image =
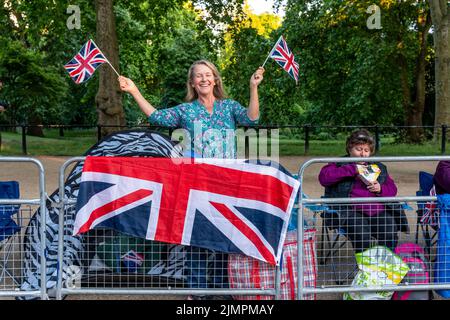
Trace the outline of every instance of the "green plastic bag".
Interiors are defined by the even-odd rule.
[[[376,246],[355,255],[359,270],[352,283],[352,287],[363,287],[367,288],[373,286],[394,285],[399,284],[408,272],[409,268],[407,264],[400,257],[396,255],[389,249],[383,246]],[[392,296],[394,292],[384,291],[380,291],[378,292],[353,292],[345,293],[343,297],[346,300],[389,300]]]
[[[96,252],[99,258],[115,273],[136,273],[145,274],[155,265],[159,263],[163,256],[167,251],[167,244],[124,235],[118,235],[101,242],[96,248]]]

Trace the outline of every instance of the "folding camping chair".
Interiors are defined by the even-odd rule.
[[[437,240],[438,222],[438,210],[435,204],[428,202],[418,201],[417,206],[416,242],[419,245],[419,230],[421,231],[425,244],[425,250],[427,254],[431,257],[431,251],[432,247],[436,244]],[[419,171],[419,189],[416,193],[417,196],[430,196],[430,193],[433,187],[433,175],[423,171]]]
[[[16,285],[21,285],[15,276],[13,270],[8,269],[8,263],[14,252],[14,248],[16,243],[15,239],[15,235],[19,233],[20,236],[20,225],[21,220],[20,213],[20,205],[13,205],[5,204],[0,206],[0,258],[0,284],[8,277],[13,280]],[[0,183],[0,199],[19,199],[19,183],[16,181],[4,181]],[[12,217],[16,215],[18,224]]]
[[[340,225],[340,214],[346,210],[352,210],[350,204],[336,204],[334,205],[323,205],[324,210],[320,214],[322,221],[322,240],[320,244],[321,258],[318,262],[323,265],[327,265],[331,267],[334,282],[339,285],[350,283],[358,271],[358,268],[355,257],[353,247],[344,228]],[[390,210],[401,210],[404,214],[404,210],[413,210],[405,203],[398,203],[390,205]],[[371,246],[376,245],[379,241],[372,236],[371,239]],[[406,232],[409,232],[409,227],[405,225]]]
[[[314,217],[310,217],[304,216],[304,223],[303,221],[304,228],[313,227],[316,225],[316,221],[315,216],[318,212],[319,213],[324,210],[322,205],[318,204],[311,204],[309,203],[304,205],[305,209],[307,209],[314,213]],[[292,211],[291,218],[288,225],[288,231],[296,230],[298,225],[298,218],[299,208],[298,204],[299,200],[299,194],[297,194]],[[302,193],[302,198],[304,199],[308,198],[307,194]],[[292,175],[296,178],[297,178],[297,175]]]
[[[351,244],[344,229],[339,225],[339,210],[346,209],[341,205],[335,205],[333,206],[323,205],[323,209],[320,213],[320,215],[322,222],[321,232],[322,236],[319,249],[320,255],[319,264],[330,267],[332,274],[332,280],[338,285],[348,284],[352,281],[358,270],[356,261]]]

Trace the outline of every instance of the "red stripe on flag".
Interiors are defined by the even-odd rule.
[[[154,192],[150,190],[140,189],[127,195],[98,208],[91,213],[88,220],[84,225],[80,227],[78,233],[86,232],[90,230],[91,226],[96,220],[104,215],[127,205],[133,202],[149,196]]]
[[[271,264],[275,265],[276,263],[273,255],[267,248],[258,235],[244,222],[231,211],[228,207],[223,204],[218,203],[210,201],[211,204],[227,219],[247,237],[255,246],[262,256],[264,260]]]
[[[175,164],[171,158],[144,158],[122,157],[87,157],[83,168],[83,172],[96,172],[114,174],[162,183],[163,182],[176,180],[185,187],[209,192],[218,193],[228,196],[255,200],[265,202],[286,211],[293,188],[289,185],[272,176],[265,174],[260,174],[209,164]],[[276,193],[271,191],[276,189]]]
[[[169,158],[104,157],[96,157],[88,156],[84,162],[83,172],[95,172],[113,174],[162,183],[164,190],[162,195],[156,233],[155,240],[173,243],[181,243],[183,234],[185,218],[190,189],[200,190],[232,197],[255,200],[267,203],[286,211],[293,188],[275,177],[207,164],[175,163]]]

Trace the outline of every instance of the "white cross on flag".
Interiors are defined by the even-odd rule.
[[[97,227],[112,228],[133,236],[164,242],[195,246],[224,252],[245,254],[272,264],[278,264],[280,258],[290,216],[299,187],[299,182],[280,166],[274,163],[264,164],[242,160],[218,159],[197,159],[192,163],[175,163],[171,158],[101,157],[87,157],[83,169],[77,202],[74,234],[80,234]]]

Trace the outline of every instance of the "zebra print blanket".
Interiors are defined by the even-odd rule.
[[[181,151],[168,136],[156,132],[148,131],[129,130],[115,133],[106,137],[88,150],[84,155],[99,156],[131,156],[154,157],[182,157]],[[41,287],[40,278],[40,216],[42,212],[38,209],[34,214],[27,227],[24,239],[23,281],[21,287],[23,291],[37,290]],[[54,296],[57,282],[57,262],[59,209],[53,206],[51,202],[59,202],[58,189],[47,200],[45,212],[47,222],[46,229],[46,258],[47,262],[46,269],[46,286],[50,296]],[[71,266],[78,266],[83,274],[87,272],[86,267],[81,261],[85,244],[82,236],[72,236],[73,225],[75,217],[75,208],[70,206],[65,210],[64,229],[64,249],[62,273],[63,283],[71,276]],[[181,279],[183,275],[183,264],[184,248],[176,245],[169,245],[168,261],[162,261],[151,269],[151,274]],[[78,161],[65,181],[65,199],[76,199],[78,192],[83,163]]]

